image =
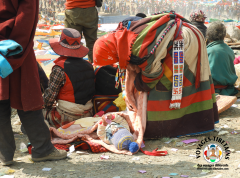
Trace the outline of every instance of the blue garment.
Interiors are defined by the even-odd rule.
[[[217,93],[221,95],[224,95],[233,96],[238,93],[238,91],[234,86],[235,83],[238,77],[237,77],[234,66],[234,62],[235,56],[233,51],[228,45],[223,42],[225,41],[214,41],[209,44],[208,43],[207,50],[208,56],[210,69],[211,71],[213,82],[215,86],[218,85],[227,86],[227,88],[223,89],[219,89],[215,88],[215,93]]]
[[[13,72],[13,70],[11,66],[7,60],[4,56],[8,57],[11,56],[21,53],[23,51],[22,46],[15,42],[16,41],[10,40],[2,40],[4,41],[0,41],[0,76],[3,78],[5,78]]]
[[[133,17],[129,17],[125,19],[122,21],[122,25],[126,27],[128,26],[129,21],[137,21],[141,19],[142,19],[142,17],[134,16]]]
[[[0,41],[0,51],[3,55],[7,57],[15,55],[21,53],[23,50],[21,45],[16,42],[12,40],[2,40],[4,41]]]
[[[0,53],[0,75],[2,78],[6,78],[7,76],[13,72],[13,70],[11,66],[5,57],[3,57]]]

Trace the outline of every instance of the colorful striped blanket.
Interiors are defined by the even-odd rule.
[[[130,63],[138,65],[142,70],[139,80],[135,80],[135,86],[140,85],[146,85],[142,88],[148,87],[147,122],[146,130],[144,136],[148,138],[171,137],[204,133],[214,129],[214,124],[219,121],[213,82],[211,77],[205,41],[201,32],[180,16],[171,12],[159,14],[131,23],[129,30],[138,34],[138,35],[132,47],[132,55]],[[172,95],[173,77],[173,65],[172,50],[174,40],[181,35],[184,40],[184,64],[181,109],[169,109]]]

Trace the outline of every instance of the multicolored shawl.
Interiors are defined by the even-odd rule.
[[[129,63],[137,65],[141,68],[141,72],[140,79],[134,81],[135,86],[140,85],[146,85],[140,89],[148,87],[147,120],[147,126],[144,136],[148,138],[169,137],[191,134],[203,133],[214,129],[214,124],[219,121],[213,83],[209,66],[205,42],[203,35],[196,27],[192,26],[189,22],[179,15],[172,12],[163,12],[138,21],[131,22],[129,30],[127,32],[131,31],[138,35],[130,49],[132,52]],[[179,37],[184,39],[184,61],[181,105],[181,109],[173,109],[169,107],[172,99],[173,81],[173,44]]]
[[[148,138],[169,137],[204,133],[214,129],[214,124],[219,121],[213,83],[209,66],[205,42],[201,33],[197,28],[186,22],[177,15],[169,14],[160,14],[152,16],[152,18],[162,17],[156,22],[150,22],[143,24],[142,21],[132,22],[130,29],[139,33],[132,48],[132,53],[138,57],[137,60],[133,60],[136,65],[138,61],[143,61],[138,65],[142,70],[141,80],[151,89],[148,95],[147,114],[147,125],[144,137]],[[184,60],[183,75],[182,92],[181,109],[173,109],[169,108],[172,98],[174,80],[173,47],[174,41],[181,35],[184,40]],[[150,32],[155,25],[155,23],[160,23],[154,32]],[[169,28],[174,21],[176,25],[169,29]],[[154,55],[149,55],[154,49],[155,49]],[[152,35],[155,31],[160,33]],[[145,55],[149,58],[144,59]],[[181,19],[176,21],[177,17]],[[158,45],[159,39],[161,41]],[[150,36],[151,40],[148,40]],[[145,45],[147,43],[150,45]]]

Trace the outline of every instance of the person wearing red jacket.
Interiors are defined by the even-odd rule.
[[[51,142],[50,133],[44,121],[42,113],[43,100],[41,92],[38,70],[33,48],[33,40],[38,19],[38,12],[39,4],[38,0],[0,0],[0,160],[3,165],[11,165],[13,162],[13,158],[16,147],[11,124],[11,107],[16,109],[30,141],[33,147],[32,152],[32,160],[36,161],[55,160],[65,158],[67,155],[65,151],[57,151]]]

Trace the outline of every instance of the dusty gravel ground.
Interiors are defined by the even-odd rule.
[[[15,163],[11,166],[5,167],[0,164],[0,174],[8,169],[16,171],[10,175],[15,175],[15,178],[23,178],[34,177],[49,178],[53,177],[66,178],[98,178],[111,178],[115,177],[126,178],[140,177],[149,178],[154,178],[169,177],[176,178],[182,175],[187,175],[191,177],[212,178],[216,176],[224,178],[236,178],[240,177],[240,134],[236,135],[230,134],[233,130],[240,132],[240,100],[235,103],[237,107],[232,107],[226,111],[220,114],[220,123],[215,125],[216,128],[225,127],[220,130],[223,131],[228,131],[228,134],[219,136],[224,140],[228,142],[231,150],[230,156],[230,160],[222,159],[218,164],[228,164],[229,170],[212,170],[206,174],[202,174],[202,170],[198,170],[194,165],[201,164],[208,164],[203,157],[198,159],[188,155],[196,155],[197,143],[178,145],[183,140],[194,138],[200,140],[201,140],[209,136],[218,136],[219,132],[215,131],[206,134],[195,136],[189,136],[177,138],[171,138],[172,142],[166,143],[170,138],[164,138],[156,140],[146,140],[144,150],[152,151],[157,148],[160,150],[168,151],[168,155],[163,157],[147,156],[140,152],[135,155],[131,156],[114,154],[109,152],[104,154],[110,157],[108,160],[101,160],[100,157],[103,153],[95,154],[89,151],[89,155],[79,155],[74,152],[67,159],[58,161],[50,161],[38,163],[34,163],[30,161],[31,156],[27,153],[22,153],[19,149],[22,142],[26,144],[29,142],[27,136],[22,134],[20,130],[20,125],[13,124],[19,119],[14,109],[12,113],[12,122],[17,149],[16,150],[14,159]],[[51,71],[52,64],[51,64],[43,68],[47,73]],[[37,56],[40,58],[57,58],[57,56]],[[49,171],[42,171],[43,168],[53,168]],[[175,176],[170,176],[170,172],[179,174]],[[144,174],[137,172],[140,170],[146,170]],[[171,151],[172,147],[178,149],[177,151]],[[136,156],[140,160],[133,160]]]
[[[13,111],[12,120],[16,143],[17,147],[14,159],[15,163],[9,167],[4,167],[0,165],[0,170],[7,169],[12,169],[16,171],[12,174],[15,178],[38,177],[44,177],[51,178],[49,177],[70,178],[80,177],[93,178],[98,177],[109,178],[116,177],[127,178],[138,177],[157,178],[166,177],[171,173],[179,173],[175,176],[168,176],[175,178],[179,177],[182,175],[187,175],[190,177],[214,177],[221,174],[223,178],[234,178],[240,177],[240,168],[237,167],[240,163],[240,147],[239,143],[240,139],[239,135],[233,135],[229,133],[220,137],[229,143],[230,149],[234,149],[230,155],[230,160],[222,159],[219,164],[229,164],[229,170],[213,170],[206,174],[201,174],[202,171],[193,166],[199,164],[208,164],[203,157],[197,159],[188,155],[196,155],[197,144],[185,144],[178,146],[179,142],[183,140],[194,138],[201,140],[209,136],[217,136],[219,132],[215,131],[203,135],[182,137],[178,138],[172,138],[173,141],[167,144],[168,138],[164,138],[157,140],[146,140],[144,149],[150,151],[156,148],[168,151],[168,155],[163,157],[147,156],[140,152],[135,155],[131,156],[114,154],[109,152],[104,154],[110,157],[108,160],[101,160],[100,157],[103,153],[96,154],[89,151],[89,155],[79,155],[74,152],[67,159],[58,161],[50,161],[38,163],[34,163],[29,160],[32,157],[27,153],[22,153],[19,150],[21,142],[27,144],[28,140],[27,136],[22,134],[20,130],[20,125],[13,124],[18,120],[18,115],[15,116],[16,111]],[[216,125],[216,129],[227,124],[227,128],[220,129],[222,130],[230,132],[234,130],[240,132],[240,121],[239,117],[240,113],[240,101],[236,103],[237,107],[232,107],[220,115],[220,123]],[[53,168],[47,172],[42,171],[43,168]],[[148,171],[146,173],[142,174],[137,171],[142,170]],[[177,148],[179,151],[172,151],[171,148]],[[139,157],[139,160],[131,160],[136,157]]]

